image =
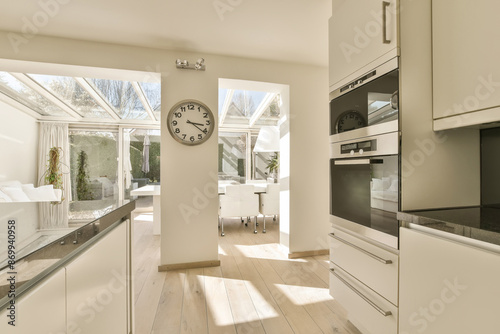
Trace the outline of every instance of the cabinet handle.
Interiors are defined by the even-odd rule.
[[[382,8],[383,22],[382,27],[383,25],[383,43],[386,44],[390,44],[391,41],[387,39],[387,7],[391,6],[390,5],[390,2],[384,1],[382,3]]]
[[[334,276],[338,279],[350,289],[365,301],[371,306],[378,312],[381,314],[386,317],[392,315],[392,311],[386,311],[377,305],[362,293],[354,287],[338,274],[335,272],[333,268],[331,268],[330,271]]]
[[[352,247],[370,257],[384,264],[392,264],[392,260],[387,260],[367,251],[362,248],[351,243],[335,235],[333,234],[335,233],[330,233],[329,236],[347,245]]]

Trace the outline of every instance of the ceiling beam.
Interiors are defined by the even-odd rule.
[[[147,98],[144,93],[138,82],[131,82],[132,86],[144,107],[150,118],[154,121],[158,121],[156,118]]]
[[[62,101],[57,97],[34,80],[25,74],[19,73],[13,73],[9,73],[18,80],[41,95],[52,103],[77,120],[81,120],[83,117],[75,110]]]
[[[88,83],[88,82],[85,78],[79,77],[73,77],[76,81],[83,89],[87,91],[96,102],[115,120],[121,121],[122,119],[114,109],[114,108],[109,105],[108,101],[102,98],[100,94],[96,91],[92,85]]]
[[[222,126],[226,117],[227,113],[233,97],[234,93],[234,89],[228,89],[227,92],[222,108],[222,109],[219,115],[219,126]]]
[[[42,115],[30,108],[21,103],[0,91],[0,101],[4,102],[12,107],[21,111],[36,119],[42,119],[43,115]]]
[[[270,105],[274,99],[276,97],[277,93],[267,93],[265,97],[263,99],[250,119],[249,124],[250,127],[253,127],[265,111]]]

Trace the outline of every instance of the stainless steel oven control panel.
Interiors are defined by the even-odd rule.
[[[379,135],[352,140],[336,142],[330,144],[330,159],[349,158],[354,158],[364,156],[368,157],[373,156],[390,155],[399,154],[399,149],[400,133],[396,131],[396,132],[387,133]]]

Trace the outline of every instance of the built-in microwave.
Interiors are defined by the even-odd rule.
[[[395,131],[399,131],[399,108],[398,93],[399,81],[398,58],[395,58],[370,71],[330,93],[330,142],[335,142]]]
[[[400,163],[399,146],[400,138],[399,131],[393,132],[344,141],[330,143],[330,219],[332,224],[343,227],[365,237],[396,249],[398,248],[399,223],[397,219],[397,212],[400,208]]]

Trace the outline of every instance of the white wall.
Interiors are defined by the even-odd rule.
[[[24,183],[30,183],[37,184],[37,176],[38,124],[34,118],[0,101],[0,181],[18,180]],[[7,232],[6,225],[8,219],[17,219],[17,230],[16,241],[21,242],[37,231],[38,227],[38,212],[36,203],[5,203],[0,205],[0,252],[5,251]]]
[[[173,140],[164,125],[168,111],[178,101],[188,98],[198,99],[208,105],[217,116],[218,79],[223,78],[260,81],[288,85],[290,92],[290,228],[289,251],[294,252],[328,248],[326,238],[329,226],[328,217],[328,75],[326,67],[312,66],[192,53],[187,53],[51,38],[39,36],[31,40],[17,53],[11,48],[4,33],[0,32],[0,58],[144,71],[160,71],[162,80],[162,237],[161,264],[169,264],[216,260],[218,256],[217,247],[217,198],[210,190],[215,181],[213,175],[217,175],[217,131],[206,143],[196,147],[186,147]],[[203,56],[208,69],[204,72],[175,69],[175,59],[179,58],[194,61]],[[190,206],[197,211],[188,221],[184,219],[178,208]],[[209,193],[205,200],[196,194],[205,190]]]

